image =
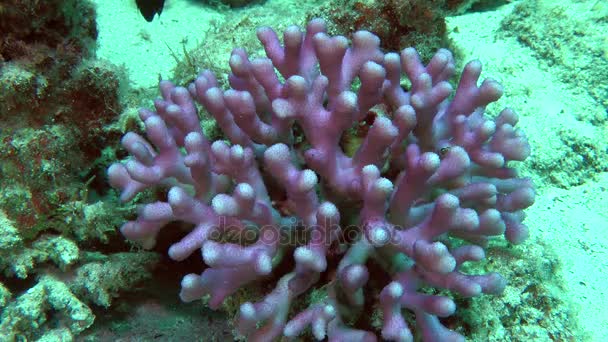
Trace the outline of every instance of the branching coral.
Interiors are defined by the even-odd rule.
[[[188,274],[182,280],[181,299],[189,302],[209,295],[209,307],[218,308],[226,297],[251,282],[265,280],[290,264],[293,270],[282,276],[273,291],[260,301],[243,303],[235,323],[239,332],[255,342],[298,336],[309,326],[315,338],[333,341],[375,341],[375,334],[350,325],[369,303],[364,288],[373,288],[371,272],[384,272],[389,280],[377,291],[383,314],[382,339],[398,341],[413,340],[413,333],[402,313],[404,308],[415,314],[416,332],[425,341],[463,340],[461,335],[443,326],[438,318],[453,315],[456,305],[450,297],[422,291],[429,288],[445,289],[466,297],[500,293],[507,282],[498,274],[471,275],[460,272],[462,263],[484,259],[484,247],[492,236],[504,235],[511,243],[520,243],[527,237],[523,211],[535,201],[531,181],[517,177],[510,161],[524,161],[531,151],[523,134],[514,128],[518,116],[507,108],[493,119],[484,116],[485,106],[502,96],[502,86],[489,78],[477,87],[482,65],[476,60],[466,65],[454,94],[448,79],[455,73],[451,52],[440,49],[425,67],[412,47],[397,53],[381,53],[377,36],[365,31],[355,32],[351,46],[345,37],[328,37],[322,20],[311,20],[304,33],[294,26],[285,29],[283,46],[273,30],[264,27],[257,31],[268,58],[250,59],[244,50],[235,48],[230,59],[230,90],[220,90],[215,75],[206,70],[186,89],[161,80],[161,98],[155,101],[155,111],[141,109],[148,140],[131,131],[124,136],[121,143],[133,158],[108,168],[109,180],[126,202],[145,189],[159,186],[168,189],[166,200],[143,205],[136,220],[125,223],[120,230],[126,237],[152,249],[159,231],[172,220],[194,224],[191,232],[168,248],[169,257],[179,262],[199,249],[208,268],[201,274]],[[370,110],[379,113],[352,157],[343,152],[340,139],[350,129],[366,122]],[[199,125],[195,100],[214,116],[230,144],[225,141],[208,142]],[[299,313],[291,313],[294,301],[313,288],[322,288],[326,294]],[[403,74],[412,84],[406,92],[400,84]],[[254,242],[242,242],[251,235]]]

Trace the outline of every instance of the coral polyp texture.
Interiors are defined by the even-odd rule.
[[[285,29],[282,42],[269,27],[256,31],[268,57],[251,59],[243,49],[234,49],[230,61],[229,90],[221,90],[214,75],[206,70],[187,88],[160,81],[161,98],[155,100],[155,110],[140,110],[148,139],[130,131],[122,138],[122,145],[133,157],[108,169],[110,185],[121,190],[121,200],[128,201],[143,190],[153,187],[166,189],[166,200],[142,205],[137,219],[121,226],[124,236],[148,249],[155,246],[159,231],[172,220],[192,223],[192,230],[168,249],[169,256],[179,262],[200,251],[207,268],[200,274],[184,275],[180,297],[184,302],[205,298],[212,309],[220,307],[226,297],[255,282],[275,281],[275,288],[259,301],[242,303],[234,324],[238,333],[255,342],[310,335],[332,341],[413,340],[417,335],[425,341],[461,341],[465,337],[441,324],[441,318],[455,314],[456,306],[450,294],[468,297],[502,292],[507,281],[498,274],[466,274],[461,265],[484,259],[484,249],[493,237],[502,235],[512,243],[521,243],[527,236],[523,210],[534,202],[534,190],[530,179],[518,178],[511,161],[524,161],[531,151],[525,136],[514,127],[519,118],[508,108],[491,118],[484,115],[486,105],[499,99],[503,88],[490,78],[477,85],[482,70],[479,60],[466,64],[455,92],[448,81],[455,69],[452,53],[442,49],[424,66],[413,47],[399,52],[382,53],[377,36],[362,30],[352,34],[352,44],[343,36],[329,37],[322,20],[311,20],[303,33],[297,25]],[[201,130],[196,102],[214,117],[227,140],[209,142]],[[376,309],[383,314],[378,332],[361,330],[362,315]]]

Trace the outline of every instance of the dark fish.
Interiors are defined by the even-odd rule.
[[[149,22],[151,22],[156,14],[160,15],[162,12],[165,0],[136,0],[137,7],[139,8],[140,12],[145,19]]]

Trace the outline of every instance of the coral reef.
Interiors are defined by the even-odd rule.
[[[158,259],[147,253],[123,253],[130,247],[117,238],[115,228],[132,208],[118,208],[116,199],[104,198],[106,155],[116,156],[106,150],[105,139],[117,139],[107,127],[121,108],[121,85],[124,81],[120,69],[106,62],[93,59],[97,33],[94,8],[89,1],[9,1],[0,3],[0,161],[0,312],[0,341],[24,340],[69,341],[92,324],[94,317],[91,303],[106,307],[119,291],[131,290],[136,283],[148,277]],[[92,257],[101,251],[108,255]]]
[[[0,16],[6,29],[1,48],[3,59],[0,69],[0,119],[2,123],[0,134],[0,152],[3,162],[0,166],[3,177],[0,181],[0,207],[29,239],[42,230],[66,224],[50,225],[47,221],[60,217],[77,202],[87,202],[87,187],[91,184],[102,184],[104,176],[96,171],[95,160],[101,156],[107,131],[103,128],[112,121],[121,107],[120,103],[122,75],[119,69],[106,62],[90,59],[94,54],[96,32],[93,6],[87,1],[24,1],[4,4]]]
[[[46,334],[58,334],[63,337],[61,341],[69,341],[93,323],[94,315],[87,303],[108,307],[119,291],[131,288],[136,284],[150,277],[150,271],[158,260],[156,253],[115,253],[108,256],[83,250],[72,240],[60,235],[44,234],[31,241],[25,238],[1,210],[0,212],[0,270],[7,276],[19,278],[21,282],[2,278],[0,274],[0,340],[12,341],[17,338],[32,339],[43,339]],[[32,287],[21,293],[17,291],[13,297],[10,290],[11,286],[19,289],[31,273],[37,275]]]
[[[390,0],[386,1],[370,0],[338,0],[320,6],[309,13],[308,18],[319,17],[327,19],[329,32],[349,37],[354,31],[365,30],[375,33],[380,39],[382,48],[390,51],[400,50],[404,48],[414,46],[423,60],[428,60],[434,55],[435,51],[447,45],[446,26],[445,17],[449,15],[460,14],[469,10],[475,5],[487,1],[471,0]]]
[[[113,298],[117,297],[120,290],[132,288],[143,280],[148,280],[151,276],[151,268],[157,263],[159,258],[156,253],[148,252],[142,252],[140,253],[115,253],[107,256],[99,253],[89,253],[84,258],[83,265],[76,270],[73,279],[70,280],[70,288],[77,296],[102,307],[108,308],[111,304]]]
[[[42,341],[71,341],[73,336],[78,334],[93,324],[94,316],[89,307],[72,294],[67,285],[50,276],[42,276],[37,284],[18,297],[4,308],[0,317],[0,337],[3,341],[28,340],[32,337],[28,332],[33,331],[44,332],[43,336],[35,336]],[[54,313],[50,317],[48,313]],[[57,337],[52,340],[51,336]]]
[[[0,241],[0,269],[4,274],[18,277],[24,279],[35,269],[37,265],[50,260],[62,270],[65,270],[71,265],[75,263],[79,257],[79,249],[73,241],[60,236],[50,235],[42,236],[30,244],[26,243],[21,235],[18,231],[0,210],[0,231],[2,234]]]
[[[507,281],[496,273],[468,274],[467,263],[484,260],[484,249],[495,236],[504,235],[509,242],[518,244],[528,236],[522,211],[535,201],[531,180],[519,178],[511,163],[525,160],[531,151],[523,134],[514,128],[518,116],[507,108],[491,119],[484,115],[486,105],[497,100],[503,94],[500,84],[488,78],[478,87],[481,65],[477,60],[466,65],[455,93],[447,80],[454,74],[454,61],[449,51],[440,49],[425,67],[412,47],[397,53],[382,53],[378,37],[366,31],[354,32],[351,46],[345,37],[326,35],[324,21],[316,19],[309,23],[304,33],[295,25],[284,30],[284,47],[272,29],[262,28],[257,31],[268,57],[250,60],[244,49],[234,49],[230,61],[229,90],[220,90],[216,77],[207,69],[186,89],[161,80],[161,98],[155,101],[155,110],[140,110],[148,140],[131,131],[122,138],[122,146],[133,156],[124,163],[113,164],[108,170],[110,185],[121,190],[121,199],[128,202],[145,189],[153,188],[166,198],[141,206],[137,219],[123,224],[121,232],[147,249],[155,246],[160,230],[172,220],[192,224],[191,231],[168,248],[169,257],[181,262],[200,249],[207,268],[200,274],[187,274],[182,281],[181,299],[188,302],[205,297],[211,308],[218,308],[227,296],[257,280],[276,280],[276,287],[257,302],[243,302],[234,324],[240,334],[252,340],[270,340],[281,336],[296,337],[309,328],[316,339],[362,341],[376,339],[374,333],[360,328],[372,325],[362,313],[377,304],[382,316],[379,332],[384,340],[412,340],[416,335],[427,341],[463,340],[463,336],[441,321],[455,313],[456,305],[450,294],[465,297],[501,293]],[[195,100],[213,116],[230,144],[222,140],[211,143],[201,131]],[[306,308],[301,302],[305,293],[313,293]],[[404,75],[411,86],[406,91],[402,85]]]
[[[0,62],[20,61],[29,66],[57,66],[63,63],[63,68],[83,57],[90,56],[97,36],[94,9],[90,1],[64,0],[37,1],[32,0],[5,0],[0,5],[0,30],[3,34],[0,40]]]
[[[422,59],[426,60],[430,59],[436,50],[445,46],[446,26],[444,19],[447,14],[445,0],[422,1],[418,0],[400,1],[396,0],[382,1],[339,0],[320,7],[310,12],[309,17],[320,17],[328,20],[328,30],[333,33],[348,36],[358,30],[367,30],[379,36],[382,48],[391,51],[400,50],[407,47],[415,46]]]

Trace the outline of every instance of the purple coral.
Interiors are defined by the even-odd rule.
[[[335,341],[374,341],[375,334],[350,327],[348,323],[372,301],[364,299],[364,286],[376,291],[383,316],[382,339],[408,342],[414,337],[402,313],[404,308],[414,313],[417,333],[426,341],[460,341],[464,337],[440,324],[439,318],[453,315],[456,306],[452,298],[420,292],[421,287],[446,289],[464,296],[501,292],[506,282],[499,274],[471,275],[460,272],[462,263],[481,260],[490,236],[504,235],[512,244],[521,242],[528,236],[522,211],[534,202],[534,191],[530,180],[519,178],[508,162],[524,160],[531,151],[523,134],[514,128],[518,116],[506,108],[494,120],[484,116],[485,106],[501,97],[502,87],[488,78],[478,87],[481,65],[477,60],[467,64],[451,101],[452,88],[447,80],[455,73],[451,52],[441,49],[425,67],[412,47],[399,53],[381,53],[378,37],[364,30],[354,33],[351,46],[345,37],[328,37],[323,20],[311,20],[303,34],[296,25],[285,29],[282,46],[274,31],[264,27],[257,31],[268,58],[250,59],[244,50],[235,48],[230,59],[230,90],[221,90],[213,74],[205,70],[187,90],[164,80],[160,84],[162,98],[155,101],[156,111],[140,110],[148,140],[130,131],[121,142],[133,157],[123,164],[113,164],[108,171],[111,185],[122,190],[121,199],[127,201],[146,188],[162,185],[168,189],[167,200],[143,205],[136,220],[123,224],[122,234],[148,248],[153,247],[159,230],[170,221],[180,220],[194,225],[189,234],[169,247],[169,257],[181,261],[200,249],[207,267],[202,274],[187,274],[182,281],[181,299],[189,302],[209,295],[209,307],[216,308],[239,288],[254,281],[268,279],[279,264],[293,267],[259,303],[243,303],[235,323],[239,332],[254,341],[268,341],[282,336],[295,338],[310,326],[314,338]],[[351,157],[341,145],[341,137],[365,120],[370,110],[380,113]],[[195,101],[202,105],[217,121],[230,145],[223,141],[208,142],[200,127]],[[326,291],[303,312],[290,314],[295,299],[314,289]],[[393,279],[381,287],[370,280],[372,264]],[[236,234],[255,236],[255,242],[246,244],[226,238]],[[407,92],[400,83],[403,73],[412,85]],[[304,230],[303,242],[289,238]]]

